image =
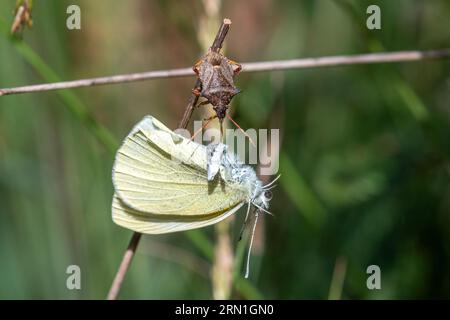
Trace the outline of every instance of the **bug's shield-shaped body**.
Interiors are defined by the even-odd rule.
[[[233,97],[241,91],[235,87],[233,77],[240,69],[240,65],[231,62],[230,60],[220,53],[209,51],[205,56],[194,68],[197,73],[202,84],[201,96],[207,99],[209,103],[213,106],[218,118],[221,120],[225,118],[227,109]]]
[[[117,153],[113,170],[113,181],[115,192],[112,205],[112,216],[115,223],[137,232],[154,234],[172,232],[198,228],[219,222],[237,211],[244,203],[248,202],[251,196],[250,191],[246,185],[240,184],[231,179],[221,183],[218,178],[208,182],[207,168],[208,160],[206,147],[174,133],[153,117],[147,116],[141,122],[137,124],[126,138]]]

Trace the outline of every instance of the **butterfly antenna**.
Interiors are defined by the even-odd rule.
[[[243,233],[248,222],[249,213],[250,211],[251,205],[252,204],[248,203],[248,208],[246,214],[245,219],[240,232],[239,234],[239,238],[238,241],[241,241]]]
[[[226,115],[229,120],[233,122],[234,125],[240,129],[243,134],[247,137],[252,145],[256,148],[256,145],[248,134],[234,121],[228,113]]]
[[[197,135],[205,129],[208,125],[215,117],[210,117],[212,118],[208,118],[206,122],[203,124],[201,128],[197,130],[191,138],[191,140],[194,140]]]
[[[271,190],[278,186],[279,185],[273,185],[267,188],[265,186],[263,189],[264,191]]]
[[[281,174],[279,175],[273,180],[269,183],[267,185],[263,186],[263,189],[267,190],[265,189],[268,187],[269,187],[277,181],[281,176]]]
[[[260,206],[255,204],[256,203],[251,203],[260,210],[272,216],[274,216],[274,214],[265,209]]]
[[[250,243],[249,248],[247,255],[246,270],[245,274],[245,278],[248,278],[249,274],[250,259],[251,251],[252,249],[254,236],[258,219],[259,213],[258,209],[255,213],[255,220],[252,231]]]

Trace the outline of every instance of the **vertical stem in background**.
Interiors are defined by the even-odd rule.
[[[127,249],[125,252],[118,270],[114,279],[107,297],[108,300],[116,300],[120,291],[124,279],[138,246],[142,233],[134,232]],[[217,33],[212,46],[211,49],[217,51],[221,49],[224,40],[228,32],[231,22],[229,19],[224,19],[222,25]],[[186,128],[188,124],[198,100],[198,97],[192,94],[179,125],[180,128]],[[198,87],[201,83],[197,80],[195,87]]]
[[[215,226],[217,240],[215,249],[213,266],[211,272],[212,279],[213,299],[219,300],[228,299],[231,293],[233,276],[234,256],[229,234],[230,224],[228,221],[222,221]]]
[[[230,234],[230,222],[233,220],[229,218],[215,225],[216,241],[215,245],[213,266],[211,271],[212,291],[214,299],[222,300],[229,299],[231,293],[233,276],[234,255],[231,243]],[[221,0],[203,0],[203,5],[205,13],[200,20],[199,27],[198,39],[204,52],[207,51],[215,30],[220,13]],[[220,37],[216,37],[210,49],[217,52],[222,48],[223,39],[227,33],[231,23],[228,19],[225,19],[219,32]],[[206,108],[203,112],[211,112],[211,108]],[[211,126],[217,126],[218,122],[212,122]],[[210,114],[205,115],[206,119]],[[226,122],[223,126],[226,127]]]
[[[347,266],[347,260],[345,257],[339,256],[336,260],[334,269],[330,286],[329,294],[328,299],[331,300],[340,300],[342,295]]]

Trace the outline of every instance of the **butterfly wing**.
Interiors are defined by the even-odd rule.
[[[139,211],[140,219],[146,215],[149,219],[159,215],[164,221],[180,219],[187,216],[198,220],[208,220],[219,214],[223,214],[235,208],[246,200],[247,192],[242,186],[224,183],[220,178],[208,183],[206,169],[207,163],[206,147],[174,133],[153,117],[147,116],[132,129],[117,153],[113,171],[113,181],[117,197],[121,202],[121,206],[117,205],[113,206],[113,218],[116,222],[115,215],[120,216],[125,214],[132,215]],[[128,212],[123,207],[129,208]]]
[[[116,224],[140,233],[153,234],[158,234],[181,231],[203,227],[220,222],[234,213],[243,206],[244,202],[242,202],[231,208],[225,211],[203,216],[199,220],[197,216],[163,216],[159,214],[153,214],[143,213],[133,209],[124,204],[117,195],[114,195],[112,206],[112,210],[113,220]]]

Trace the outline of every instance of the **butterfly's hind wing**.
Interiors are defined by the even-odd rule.
[[[165,221],[187,217],[204,221],[209,219],[218,214],[225,214],[246,200],[246,191],[240,186],[221,183],[220,178],[208,183],[206,168],[207,164],[206,147],[174,133],[153,117],[148,116],[136,125],[124,141],[117,153],[113,170],[113,180],[116,198],[120,199],[120,204],[114,199],[113,208],[113,219],[120,224],[121,218],[125,214],[131,215],[139,213],[140,221],[146,214],[148,219],[158,216]]]
[[[220,222],[234,213],[244,205],[244,202],[239,203],[235,206],[225,211],[199,217],[200,216],[165,216],[143,213],[129,207],[121,201],[117,195],[114,195],[112,206],[113,220],[116,224],[140,233],[153,234],[158,234],[182,231],[203,227]]]

